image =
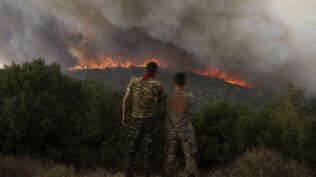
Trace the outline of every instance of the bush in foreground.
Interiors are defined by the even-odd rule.
[[[209,176],[214,177],[261,177],[313,177],[313,172],[307,168],[304,164],[301,164],[295,161],[290,159],[286,160],[281,154],[270,150],[264,149],[254,150],[248,151],[242,156],[232,163],[230,167],[224,170],[218,170],[214,172]]]

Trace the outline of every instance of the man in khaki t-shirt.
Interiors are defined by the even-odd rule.
[[[165,101],[167,112],[166,128],[168,133],[167,132],[166,147],[166,159],[164,171],[166,176],[170,177],[174,176],[175,163],[177,143],[180,142],[184,153],[186,166],[186,172],[189,177],[195,177],[197,173],[197,169],[195,160],[195,156],[197,151],[196,146],[194,131],[193,127],[191,123],[189,114],[195,103],[193,94],[186,91],[185,88],[186,82],[186,78],[185,74],[181,73],[177,73],[174,78],[175,86],[175,90],[173,93],[166,95]]]

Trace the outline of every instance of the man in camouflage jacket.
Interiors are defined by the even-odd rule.
[[[144,154],[144,176],[149,177],[152,169],[151,162],[152,164],[153,144],[153,138],[155,134],[156,125],[155,124],[155,119],[157,104],[162,100],[162,96],[164,91],[161,83],[155,79],[158,67],[156,62],[149,62],[146,67],[146,72],[143,77],[133,77],[128,85],[126,93],[123,100],[123,116],[122,123],[124,127],[128,128],[128,138],[126,160],[126,168],[125,173],[126,177],[133,177],[135,172],[135,160],[136,154],[139,149],[140,143],[143,142]],[[128,102],[130,95],[133,99],[132,110],[132,118],[127,118]]]

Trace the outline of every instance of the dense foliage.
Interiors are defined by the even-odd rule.
[[[285,156],[307,161],[311,164],[315,165],[316,156],[315,152],[315,136],[313,128],[315,127],[315,117],[306,109],[306,105],[311,109],[310,103],[304,103],[304,91],[290,83],[287,83],[279,94],[275,95],[274,99],[272,100],[259,110],[256,110],[248,105],[230,105],[226,102],[222,101],[214,102],[206,104],[198,111],[194,115],[194,121],[198,143],[200,148],[200,161],[202,166],[206,166],[226,163],[245,152],[246,149],[258,147],[273,149],[283,152]]]
[[[81,166],[96,165],[118,168],[122,167],[122,161],[125,148],[126,131],[121,127],[121,104],[122,94],[107,88],[98,82],[91,79],[73,80],[63,74],[57,64],[47,64],[41,59],[19,65],[14,63],[0,70],[0,137],[0,150],[2,154],[12,154],[27,155],[43,159],[44,158],[52,159]],[[304,90],[288,82],[266,105],[259,109],[246,104],[233,104],[223,101],[218,101],[206,103],[195,111],[192,116],[199,148],[199,167],[211,167],[227,163],[244,153],[247,149],[255,147],[263,147],[282,152],[285,156],[305,161],[314,166],[316,162],[315,126],[316,106],[316,100],[304,100]],[[163,121],[164,113],[162,108],[158,117],[159,132],[157,136],[156,147],[157,151],[155,163],[158,169],[163,160],[163,144],[164,138]]]
[[[0,150],[4,153],[25,154],[40,157],[50,158],[62,161],[80,164],[98,163],[105,164],[118,165],[121,155],[123,151],[121,148],[123,131],[120,126],[120,111],[119,105],[121,94],[112,91],[104,87],[99,83],[88,79],[81,81],[75,81],[65,76],[61,73],[60,68],[57,64],[52,64],[46,65],[43,60],[35,60],[30,63],[25,63],[21,65],[13,64],[2,69],[0,73],[0,105],[1,109],[0,120]]]

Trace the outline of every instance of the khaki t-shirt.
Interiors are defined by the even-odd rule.
[[[127,89],[131,91],[133,96],[133,103],[132,116],[138,118],[145,118],[154,116],[156,114],[157,104],[157,98],[161,96],[163,94],[164,90],[162,86],[161,82],[158,81],[154,79],[149,79],[145,81],[144,81],[140,78],[134,77],[134,79],[133,77],[128,85]]]
[[[193,130],[193,127],[191,123],[189,114],[191,110],[195,105],[195,102],[194,95],[191,93],[183,91],[179,92],[175,91],[172,93],[167,95],[165,99],[167,112],[166,128],[170,131],[188,131]]]

